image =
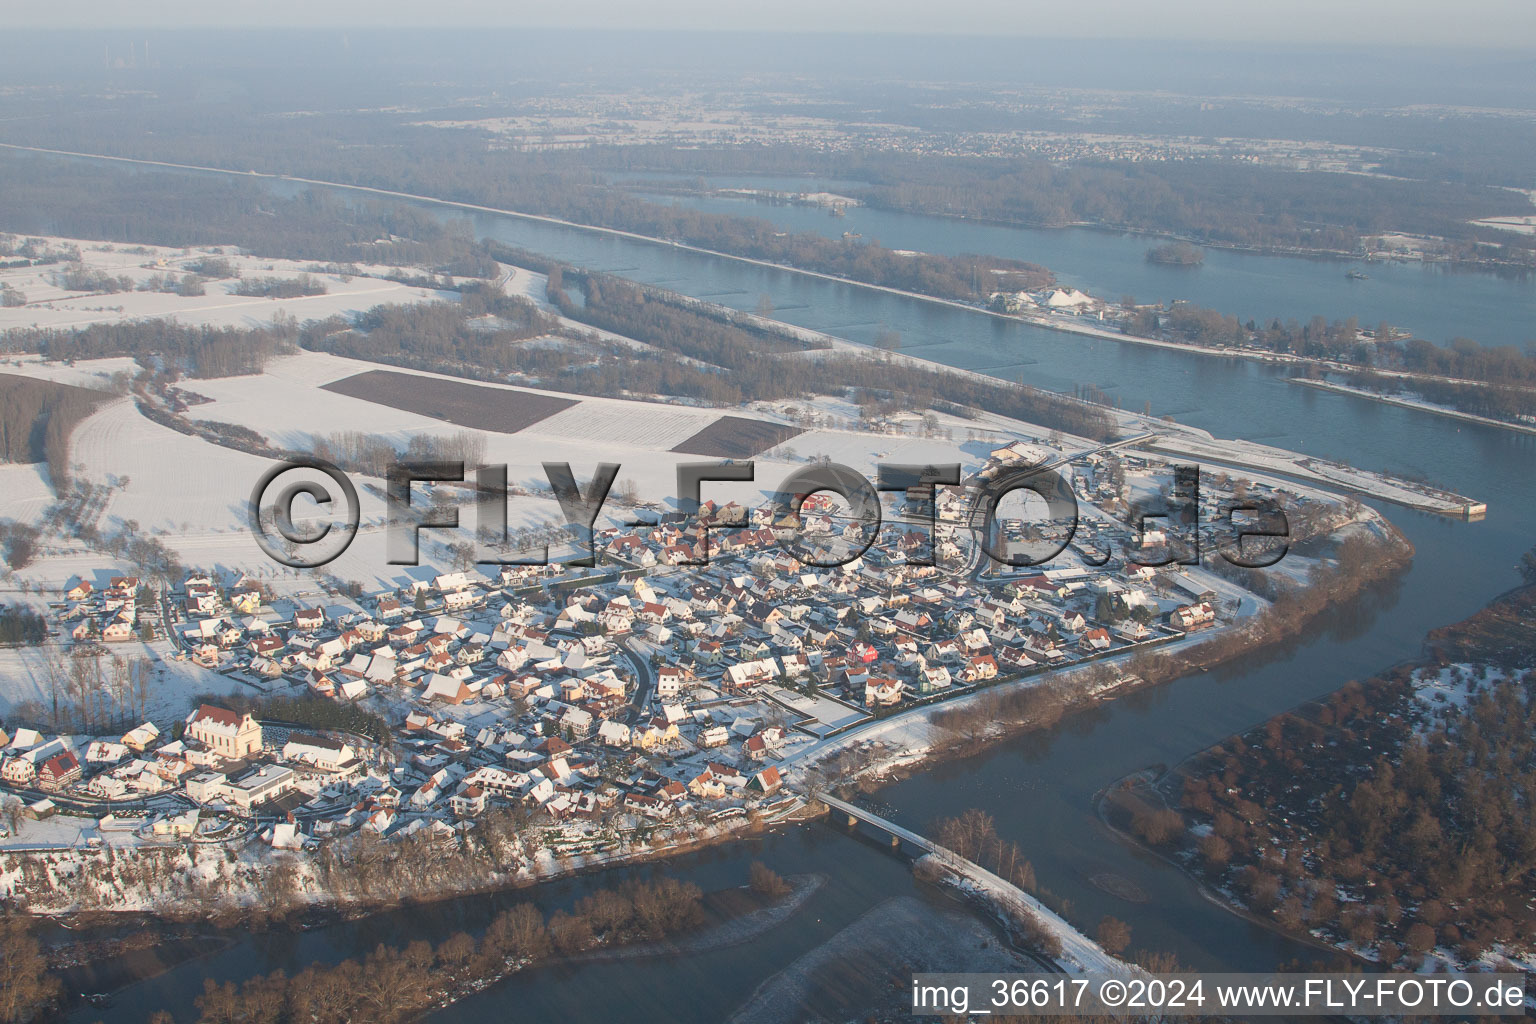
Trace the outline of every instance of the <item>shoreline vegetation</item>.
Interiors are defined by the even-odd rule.
[[[258,928],[288,925],[312,915],[354,919],[415,904],[437,903],[489,893],[509,892],[616,868],[629,868],[694,852],[810,818],[800,800],[792,798],[777,805],[773,818],[749,812],[721,822],[683,822],[670,833],[633,836],[612,846],[558,852],[545,859],[520,857],[529,838],[536,846],[540,837],[524,831],[514,808],[488,813],[479,845],[449,848],[430,838],[409,837],[391,842],[364,830],[345,843],[325,845],[307,866],[291,857],[261,862],[261,867],[231,859],[234,851],[204,850],[201,860],[230,860],[231,870],[206,879],[197,870],[199,857],[188,859],[182,846],[142,849],[134,857],[95,855],[94,867],[82,873],[94,885],[108,880],[120,891],[153,892],[157,898],[123,910],[91,904],[82,889],[69,902],[41,905],[35,900],[18,907],[28,917],[78,925],[129,919],[155,920],[170,924],[206,922],[220,928],[239,926]],[[19,887],[32,890],[45,873],[23,854],[12,868],[24,873]]]
[[[202,1024],[254,1019],[329,1024],[364,1018],[382,1024],[417,1019],[531,967],[603,959],[674,955],[744,943],[788,918],[826,881],[816,874],[784,880],[760,863],[753,863],[748,891],[728,890],[705,894],[696,884],[665,878],[626,881],[617,887],[598,889],[578,900],[570,910],[556,910],[547,916],[531,903],[520,903],[499,914],[479,937],[460,931],[435,946],[419,939],[400,949],[382,944],[364,958],[343,960],[331,966],[315,964],[291,976],[280,970],[247,979],[239,986],[205,979],[203,994],[195,1000]],[[171,1020],[155,1015],[150,1024]]]
[[[1399,395],[1388,391],[1304,377],[1292,377],[1290,383],[1351,396],[1456,420],[1536,435],[1536,422],[1512,422],[1477,414],[1419,399],[1412,395]]]
[[[865,205],[871,208],[989,226],[1044,231],[1085,230],[1120,236],[1132,236],[1164,244],[1185,244],[1201,248],[1270,257],[1300,259],[1322,262],[1415,262],[1502,275],[1511,274],[1524,275],[1536,270],[1536,263],[1474,255],[1443,253],[1412,255],[1384,250],[1363,252],[1358,248],[1272,244],[1265,245],[1221,240],[1177,229],[1147,227],[1125,222],[1108,222],[1085,219],[1038,223],[1005,217],[963,213],[947,209],[904,209],[848,195],[849,205]],[[616,186],[635,193],[665,196],[718,196],[737,199],[756,200],[762,198],[728,189],[701,189],[695,186],[666,186],[648,182],[643,184],[625,183]],[[1422,235],[1423,241],[1445,243],[1447,239]],[[803,177],[814,181],[814,175],[807,173]]]
[[[1105,792],[1100,814],[1128,839],[1185,872],[1212,901],[1264,927],[1358,961],[1418,969],[1437,963],[1451,969],[1530,966],[1536,922],[1527,900],[1535,864],[1528,797],[1533,777],[1531,703],[1536,647],[1528,624],[1536,606],[1536,585],[1505,593],[1468,619],[1429,632],[1420,656],[1306,703],[1195,754],[1167,771],[1137,773]]]
[[[435,306],[391,307],[376,311],[361,325],[332,322],[308,325],[300,331],[300,347],[387,365],[580,394],[666,395],[725,405],[829,393],[905,394],[904,404],[955,412],[974,406],[1081,437],[1110,441],[1117,432],[1108,408],[1073,397],[978,375],[964,375],[942,366],[839,351],[740,317],[727,317],[676,294],[610,276],[594,274],[509,247],[492,246],[497,257],[514,266],[549,275],[549,299],[566,319],[599,331],[615,332],[646,345],[645,351],[584,338],[584,347],[564,350],[506,346],[499,332],[480,331],[458,311]],[[514,332],[521,338],[540,327],[555,330],[553,319],[520,299],[499,295],[481,286],[463,291],[471,316],[482,310],[521,325]]]
[[[499,913],[480,934],[458,931],[434,946],[421,939],[400,948],[380,943],[369,955],[326,964],[318,961],[290,976],[282,970],[220,985],[208,978],[195,1002],[201,1024],[223,1024],[233,1020],[303,1021],[307,1024],[333,1024],[359,1019],[382,1022],[412,1020],[496,984],[529,967],[690,954],[744,944],[789,920],[828,880],[818,873],[781,877],[760,862],[752,862],[746,885],[704,893],[697,885],[664,876],[592,890],[569,907],[546,914],[530,902],[520,902]],[[111,1001],[113,992],[229,946],[230,936],[177,930],[55,944],[45,948],[27,934],[23,916],[6,917],[6,954],[27,970],[38,1010],[60,997],[60,978],[78,982],[69,969],[98,958],[155,949],[152,969],[127,967],[107,992],[65,1000],[65,1007]],[[172,1018],[156,1015],[149,1020],[162,1024]]]

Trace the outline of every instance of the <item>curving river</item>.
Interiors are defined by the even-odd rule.
[[[937,816],[975,805],[995,815],[1000,832],[1023,846],[1042,885],[1071,902],[1070,918],[1086,928],[1108,913],[1132,925],[1132,948],[1168,949],[1189,966],[1259,971],[1308,951],[1209,903],[1179,872],[1108,835],[1093,811],[1094,792],[1136,769],[1174,762],[1242,728],[1418,652],[1427,629],[1461,618],[1517,582],[1511,566],[1536,538],[1536,437],[1450,421],[1404,409],[1289,385],[1275,370],[1244,360],[1207,357],[1058,333],[908,298],[656,245],[497,216],[473,217],[477,232],[519,246],[748,311],[766,294],[785,321],[866,342],[882,327],[900,331],[905,353],[1058,390],[1091,383],[1131,409],[1144,406],[1209,430],[1402,474],[1420,475],[1489,503],[1488,519],[1470,524],[1383,506],[1418,549],[1410,572],[1336,615],[1303,640],[1074,716],[1051,733],[1027,736],[892,785],[880,793],[896,820],[921,829]],[[808,208],[708,199],[688,202],[766,217],[789,227],[858,231],[893,248],[992,253],[1045,263],[1070,283],[1110,297],[1183,298],[1248,317],[1358,316],[1368,326],[1383,318],[1438,341],[1460,334],[1491,343],[1521,343],[1535,336],[1536,289],[1531,281],[1405,265],[1371,266],[1369,282],[1347,282],[1340,263],[1211,251],[1198,270],[1155,267],[1144,262],[1147,240],[1091,231],[1038,232],[860,209],[838,220]],[[783,874],[815,870],[831,879],[790,921],[749,944],[690,956],[542,968],[520,974],[433,1016],[438,1022],[507,1018],[723,1020],[765,980],[894,894],[924,896],[903,864],[871,845],[813,824],[684,857],[653,868],[715,888],[743,883],[748,862],[758,857]],[[530,896],[551,907],[568,903],[590,883],[577,879],[503,897],[460,900],[333,925],[298,935],[235,936],[227,948],[132,985],[110,1007],[81,1010],[71,1020],[142,1020],[144,1006],[165,1006],[187,1021],[204,976],[235,978],[359,954],[381,941],[397,944],[482,927],[498,906]],[[1098,888],[1091,879],[1104,873],[1131,880],[1147,899],[1133,903]],[[833,1004],[825,1009],[855,1017],[857,1006]]]

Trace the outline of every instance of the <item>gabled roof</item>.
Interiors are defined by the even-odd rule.
[[[188,724],[200,721],[209,721],[216,724],[232,728],[238,727],[244,717],[228,709],[204,703],[187,719]]]

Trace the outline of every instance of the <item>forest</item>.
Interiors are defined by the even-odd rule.
[[[89,415],[107,396],[98,391],[10,374],[0,374],[0,461],[11,463],[46,463],[53,486],[61,493],[69,481],[69,438],[75,426]]]
[[[228,176],[163,173],[133,173],[118,167],[0,151],[0,177],[7,185],[0,193],[0,231],[180,247],[216,244],[234,245],[259,256],[397,265],[436,266],[469,257],[475,242],[466,222],[445,223],[438,215],[399,204],[376,202],[344,202],[332,195],[307,190],[290,197],[277,197],[260,184]],[[226,277],[215,257],[191,267],[205,277]],[[100,282],[77,282],[100,290]]]
[[[1530,255],[1531,241],[1472,225],[1468,221],[1516,206],[1515,197],[1497,195],[1497,190],[1452,184],[1364,179],[1356,175],[1294,172],[1213,159],[1160,163],[1051,164],[1045,161],[925,161],[911,158],[886,172],[886,183],[855,193],[873,205],[916,212],[949,214],[1030,226],[1058,227],[1081,223],[1189,237],[1201,242],[1267,249],[1290,248],[1354,252],[1368,235],[1399,231],[1453,239],[1471,257],[1480,237],[1496,238]]]
[[[1465,964],[1497,944],[1527,949],[1536,938],[1536,918],[1529,906],[1536,868],[1536,672],[1491,670],[1484,654],[1499,664],[1530,664],[1535,653],[1528,626],[1536,592],[1526,587],[1463,623],[1436,632],[1429,660],[1419,666],[1401,666],[1287,714],[1213,748],[1185,769],[1180,805],[1190,822],[1203,827],[1194,847],[1201,871],[1287,930],[1322,929],[1337,941],[1375,954],[1383,963],[1415,964],[1436,948]],[[1445,672],[1468,692],[1465,701],[1436,702],[1416,693],[1414,670]],[[1178,833],[1147,822],[1154,841],[1176,841]]]
[[[833,239],[814,232],[785,232],[767,220],[708,213],[642,201],[617,190],[574,187],[557,178],[539,177],[529,184],[515,179],[507,183],[516,190],[495,201],[512,209],[561,217],[582,223],[628,231],[736,255],[877,285],[960,301],[983,302],[995,291],[1036,291],[1054,284],[1054,275],[1044,267],[1029,262],[970,254],[952,256],[889,250],[872,240],[849,236]]]
[[[403,204],[347,203],[315,189],[287,198],[274,197],[259,184],[227,176],[128,173],[120,169],[26,155],[0,154],[9,189],[0,198],[0,230],[180,246],[231,242],[260,255],[394,264],[449,265],[472,257],[473,239],[465,223],[446,225],[435,215]],[[985,301],[993,291],[1039,290],[1055,282],[1049,270],[1033,263],[991,256],[897,252],[857,236],[834,239],[812,232],[784,233],[767,220],[710,214],[644,201],[617,189],[594,187],[592,175],[580,172],[551,173],[546,167],[504,154],[462,153],[451,162],[436,147],[414,155],[415,172],[405,173],[391,162],[368,168],[369,153],[354,150],[345,168],[331,163],[331,156],[319,159],[310,176],[406,190],[617,229],[874,284],[962,301]]]
[[[683,149],[659,146],[596,147],[576,153],[540,155],[543,163],[618,172],[661,171],[679,174],[806,174],[864,183],[842,191],[875,207],[1036,227],[1060,227],[1082,224],[1191,238],[1206,243],[1261,248],[1354,251],[1365,236],[1397,231],[1450,239],[1458,253],[1475,260],[1479,241],[1509,245],[1509,257],[1530,262],[1534,240],[1470,223],[1479,218],[1529,212],[1519,195],[1461,180],[1434,181],[1375,178],[1339,173],[1302,173],[1219,158],[1163,162],[1090,161],[1060,162],[1031,157],[985,157],[879,153],[829,153],[786,146]]]
[[[189,110],[142,107],[131,113],[17,125],[12,139],[37,145],[358,183],[543,214],[669,238],[835,273],[839,265],[861,259],[860,279],[902,287],[921,279],[875,250],[866,253],[793,234],[778,240],[740,219],[708,216],[637,201],[610,187],[604,173],[671,172],[683,177],[704,174],[803,174],[863,183],[844,190],[867,204],[892,209],[1048,228],[1081,224],[1180,236],[1212,244],[1354,252],[1365,236],[1398,231],[1446,238],[1460,258],[1486,259],[1479,242],[1503,246],[1503,258],[1531,262],[1536,238],[1475,225],[1475,219],[1529,212],[1529,203],[1514,191],[1483,185],[1472,153],[1418,160],[1413,172],[1443,175],[1442,180],[1290,170],[1219,157],[1175,161],[1051,160],[1039,156],[990,157],[752,145],[684,148],[655,144],[527,153],[491,146],[485,133],[441,131],[387,117],[341,114],[303,118],[260,118],[240,109],[188,123]],[[964,267],[932,269],[944,288],[967,287]]]
[[[47,629],[44,617],[31,608],[0,605],[0,645],[33,645],[40,644],[46,639]]]
[[[1401,394],[1420,397],[1431,403],[1464,412],[1507,422],[1530,422],[1536,415],[1536,388],[1499,386],[1490,384],[1462,383],[1418,378],[1406,379],[1363,371],[1349,374],[1344,378],[1347,384],[1388,395]]]
[[[659,302],[627,281],[588,278],[584,303],[556,300],[566,316],[627,335],[687,357],[707,361],[730,372],[724,377],[740,396],[734,401],[791,398],[807,394],[836,394],[846,390],[883,392],[904,396],[907,407],[916,412],[933,406],[935,402],[979,408],[1085,437],[1107,441],[1117,435],[1112,420],[1103,410],[1053,393],[999,381],[988,381],[888,359],[829,354],[810,359],[764,359],[764,341],[740,332],[711,315],[678,304]]]

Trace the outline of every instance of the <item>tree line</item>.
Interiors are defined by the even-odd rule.
[[[881,391],[904,395],[911,409],[920,410],[940,401],[979,408],[1091,438],[1110,439],[1117,433],[1106,411],[1042,390],[941,371],[903,362],[830,354],[810,359],[764,359],[766,342],[699,310],[657,299],[633,286],[608,279],[589,281],[584,303],[564,302],[561,307],[566,316],[626,335],[689,358],[704,360],[729,371],[729,386],[737,391],[736,401],[768,400],[845,391]]]
[[[1431,403],[1471,414],[1507,422],[1527,421],[1536,416],[1536,389],[1528,387],[1512,387],[1489,384],[1461,383],[1420,378],[1407,379],[1364,371],[1349,374],[1344,378],[1348,384],[1385,395],[1405,394],[1419,397]]]
[[[40,944],[31,933],[27,919],[15,913],[7,913],[0,917],[0,1024],[22,1024],[35,1019],[54,1003],[62,991],[59,981],[47,972],[47,961]]]
[[[60,494],[67,488],[69,480],[69,438],[75,426],[92,413],[106,397],[103,393],[84,388],[9,374],[0,374],[0,461],[16,463],[46,463],[53,486]]]
[[[38,327],[12,329],[3,336],[4,351],[36,353],[46,359],[65,362],[127,356],[145,362],[156,356],[163,357],[173,368],[194,377],[211,378],[259,373],[270,359],[292,349],[295,334],[291,326],[229,327],[180,324],[166,317],[89,325],[75,329]]]
[[[393,735],[390,725],[384,718],[355,704],[333,700],[311,694],[296,696],[251,696],[235,693],[231,694],[202,694],[192,699],[192,705],[209,703],[229,708],[239,714],[249,712],[259,719],[292,723],[318,730],[334,730],[361,735],[386,746],[392,743]]]
[[[147,657],[114,655],[98,643],[82,643],[68,649],[56,646],[44,648],[41,667],[46,698],[18,703],[11,709],[11,722],[30,725],[46,732],[72,731],[96,735],[127,730],[143,721],[153,685],[153,663]]]
[[[1179,339],[1206,348],[1252,348],[1357,366],[1345,379],[1352,385],[1385,394],[1411,393],[1450,408],[1512,422],[1536,415],[1536,344],[1522,351],[1512,346],[1485,347],[1471,339],[1457,337],[1444,347],[1417,338],[1399,339],[1384,321],[1371,332],[1363,332],[1356,316],[1332,321],[1316,315],[1305,323],[1274,318],[1267,327],[1207,308],[1179,302],[1170,308],[1134,306],[1134,298],[1127,296],[1122,303],[1133,308],[1123,323],[1125,333],[1142,337]],[[1323,373],[1323,367],[1307,366],[1306,372],[1315,378]],[[1461,378],[1472,383],[1433,379],[1427,375]],[[1397,372],[1419,375],[1411,378],[1396,377]]]
[[[246,297],[260,297],[278,299],[313,296],[327,294],[327,287],[323,281],[305,272],[294,278],[271,276],[249,277],[240,279],[234,290],[234,294]]]
[[[260,183],[222,175],[143,174],[101,164],[8,152],[0,154],[0,174],[8,185],[0,195],[0,230],[177,247],[229,244],[261,256],[394,265],[446,265],[473,255],[477,247],[467,222],[442,220],[438,215],[402,204],[374,201],[345,201],[315,189],[288,196],[276,196]],[[205,261],[189,268],[206,277],[229,277]],[[78,272],[65,268],[66,280]]]
[[[68,164],[54,182],[46,171],[58,163],[35,155],[8,154],[0,159],[16,183],[9,202],[0,198],[0,228],[42,234],[45,223],[56,222],[50,233],[175,245],[234,242],[253,251],[304,258],[359,259],[377,263],[436,263],[461,258],[475,247],[462,228],[447,228],[428,213],[401,206],[361,203],[359,211],[317,191],[276,199],[255,183],[227,177],[136,175],[95,165]],[[335,165],[335,139],[305,176],[367,184],[490,205],[631,232],[888,287],[958,300],[983,301],[995,290],[1039,290],[1055,282],[1049,269],[1025,261],[989,256],[897,252],[859,237],[830,238],[814,232],[782,232],[771,221],[695,211],[643,201],[617,189],[594,187],[592,175],[580,171],[559,173],[514,154],[488,154],[454,147],[452,158],[434,149],[413,154],[414,169],[401,176],[402,167],[372,163],[370,153],[353,151],[360,164]],[[67,183],[95,193],[72,206]]]
[[[0,606],[0,644],[11,645],[35,645],[43,643],[47,634],[46,619],[33,609],[20,606]]]
[[[594,890],[570,907],[547,914],[531,903],[519,903],[497,915],[479,937],[460,931],[436,945],[418,939],[402,949],[381,944],[366,956],[328,965],[317,963],[290,976],[281,970],[236,984],[205,979],[204,991],[196,1000],[199,1024],[340,1024],[360,1020],[386,1023],[411,1019],[430,1008],[458,999],[509,973],[552,958],[574,956],[595,948],[615,948],[641,942],[660,941],[705,924],[703,892],[694,884],[663,877],[649,880],[631,879],[615,887]],[[150,1021],[161,1024],[172,1019],[162,1011]]]

